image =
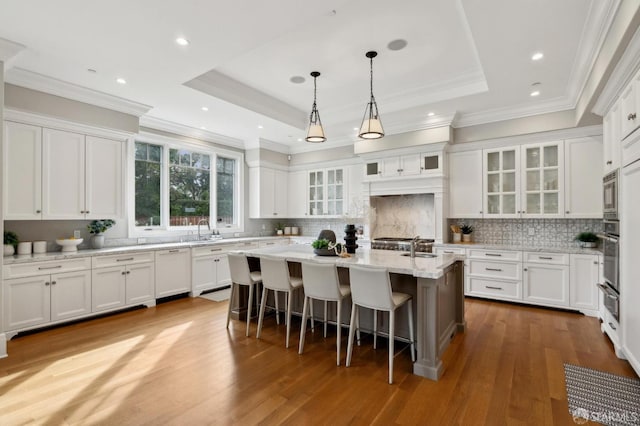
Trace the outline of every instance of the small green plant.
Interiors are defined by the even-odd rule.
[[[468,225],[463,223],[463,224],[460,225],[460,229],[463,235],[464,234],[470,234],[472,233],[474,229],[472,225]]]
[[[587,231],[578,234],[575,238],[576,241],[592,243],[597,243],[598,241],[598,237],[595,233]]]
[[[101,219],[99,220],[92,220],[88,226],[87,224],[87,228],[90,234],[100,234],[106,231],[116,223],[113,219]]]
[[[18,239],[17,234],[11,231],[4,231],[4,245],[10,245],[14,246],[14,249],[18,244],[19,240]]]
[[[280,230],[284,230],[285,227],[284,224],[280,223],[276,223],[275,228],[277,231]]]
[[[342,250],[342,244],[340,243],[333,243],[330,241],[326,239],[319,239],[312,242],[312,247],[315,249],[323,249],[332,250],[336,248],[340,251]]]

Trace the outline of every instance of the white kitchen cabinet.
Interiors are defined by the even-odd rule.
[[[485,218],[518,218],[520,215],[520,147],[509,147],[511,148],[487,149],[483,151],[483,179],[484,191],[483,206],[482,210]]]
[[[380,159],[376,159],[374,160],[370,160],[365,162],[363,170],[364,179],[365,181],[376,180],[382,177],[383,173],[383,161]]]
[[[395,156],[382,159],[383,166],[382,171],[382,177],[389,177],[408,176],[419,175],[421,170],[421,154],[407,154],[409,155]]]
[[[521,147],[521,208],[520,212],[523,218],[559,218],[564,216],[564,176],[563,172],[564,164],[564,151],[562,142],[555,141],[539,144],[525,145]]]
[[[227,252],[236,247],[232,246],[208,246],[204,247],[192,248],[192,296],[198,296],[204,291],[231,285],[231,280]]]
[[[42,215],[42,131],[41,127],[11,122],[4,122],[4,137],[3,198],[4,220],[19,220],[40,219]]]
[[[600,137],[585,137],[565,140],[564,148],[565,154],[565,165],[564,169],[565,181],[565,212],[564,218],[602,218],[603,209],[602,190],[602,174],[600,170],[603,154],[603,144]],[[619,152],[617,161],[619,162]]]
[[[450,153],[448,156],[449,166],[449,217],[454,218],[483,218],[483,179],[482,150],[471,151]]]
[[[369,201],[368,197],[363,197],[363,174],[361,165],[357,164],[346,167],[347,171],[347,180],[348,188],[347,192],[348,198],[348,202],[345,208],[344,214],[348,217],[361,219],[366,214],[368,207]]]
[[[468,249],[465,264],[466,274],[465,295],[504,300],[522,300],[522,252],[518,251],[475,249]]]
[[[155,284],[154,251],[127,254],[103,256],[96,256],[92,258],[92,312],[99,312],[116,309],[121,307],[132,306],[140,304],[152,307],[155,303]]]
[[[340,216],[345,212],[346,194],[346,172],[344,168],[328,168],[308,171],[308,206],[307,210],[308,216]]]
[[[250,199],[250,218],[270,218],[287,217],[287,197],[288,181],[287,172],[265,167],[255,167],[249,169],[250,186],[251,190]]]
[[[638,285],[638,260],[640,256],[640,198],[637,193],[640,186],[640,153],[634,158],[628,158],[633,162],[627,165],[621,170],[620,193],[621,216],[620,261],[620,335],[624,352],[636,372],[640,372],[640,339],[638,339],[638,330],[640,330],[640,311],[637,306],[640,299],[640,285]]]
[[[619,102],[620,102],[621,114],[621,139],[625,139],[629,135],[640,125],[640,71],[632,78],[632,79],[621,94]]]
[[[22,278],[9,279],[3,280],[4,296],[4,326],[6,331],[14,331],[27,329],[46,324],[75,318],[91,313],[91,274],[90,270],[55,273]]]
[[[5,126],[7,138],[4,163],[5,181],[5,219],[70,219],[117,218],[123,215],[123,180],[122,176],[123,152],[123,143],[119,141],[89,136],[77,133],[7,122]]]
[[[288,176],[288,208],[287,217],[292,218],[304,218],[307,214],[307,201],[308,197],[307,192],[307,171],[296,171],[294,172],[290,172]]]
[[[439,150],[438,152],[416,153],[409,153],[401,155],[392,155],[378,159],[367,161],[364,166],[364,176],[365,180],[373,180],[381,178],[389,178],[408,177],[422,175],[441,175],[443,172],[443,154]]]
[[[608,113],[603,117],[603,154],[600,161],[603,163],[603,174],[607,174],[620,167],[621,163],[621,149],[620,145],[621,137],[621,116],[620,103],[616,102]]]
[[[155,251],[155,293],[157,298],[170,296],[191,291],[191,256],[190,249],[186,248],[182,249],[174,249]]]
[[[599,308],[599,293],[597,285],[599,281],[599,256],[588,254],[570,254],[570,306],[579,309],[585,313],[592,316],[596,316]]]
[[[525,253],[525,261],[523,269],[523,301],[530,303],[539,304],[547,306],[555,306],[568,307],[570,303],[569,298],[570,291],[569,276],[568,256],[551,253],[531,252]]]

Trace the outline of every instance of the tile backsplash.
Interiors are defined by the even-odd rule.
[[[448,225],[459,225],[463,223],[474,227],[472,238],[474,242],[486,244],[509,245],[520,245],[532,247],[563,248],[569,248],[578,246],[578,242],[574,241],[575,236],[581,232],[588,231],[596,233],[602,231],[602,220],[598,219],[448,219]],[[452,241],[451,232],[449,228],[449,241]]]

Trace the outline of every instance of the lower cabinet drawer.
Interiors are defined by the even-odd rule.
[[[458,254],[465,255],[465,249],[463,248],[438,247],[437,247],[434,247],[432,250],[433,253],[438,254]]]
[[[518,300],[522,300],[522,291],[521,293],[522,284],[520,281],[516,282],[490,280],[479,278],[469,277],[469,295],[475,295],[491,297],[511,299]]]
[[[475,260],[471,259],[469,262],[469,275],[489,277],[502,279],[517,280],[521,280],[521,270],[522,268],[520,263],[512,262],[495,262],[480,260]]]

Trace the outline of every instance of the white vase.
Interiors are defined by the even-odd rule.
[[[91,244],[92,248],[96,249],[100,249],[104,247],[104,235],[102,234],[96,234],[92,236],[91,240]]]
[[[4,256],[9,256],[14,255],[15,251],[14,246],[10,244],[4,244]]]
[[[453,238],[452,242],[455,243],[460,243],[461,241],[462,234],[460,233],[453,233]]]
[[[471,234],[462,234],[462,241],[465,242],[471,242]]]

